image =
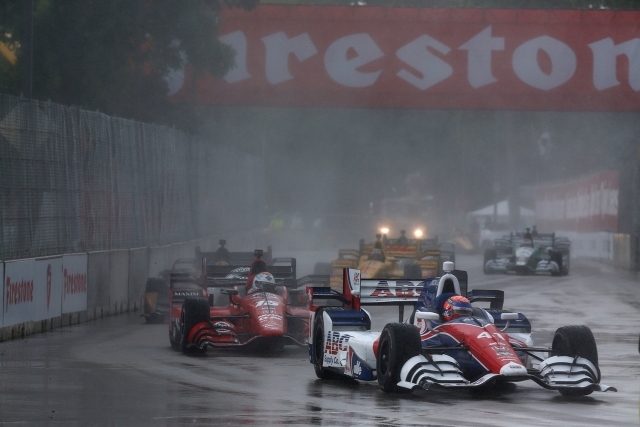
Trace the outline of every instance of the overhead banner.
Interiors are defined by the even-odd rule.
[[[640,11],[569,10],[453,9],[321,6],[262,5],[251,11],[237,9],[223,10],[219,38],[236,50],[236,66],[222,79],[206,77],[191,81],[189,71],[172,83],[174,97],[193,100],[202,105],[359,107],[391,108],[640,111]]]
[[[87,263],[88,257],[86,253],[84,254],[64,255],[62,262],[62,314],[83,311],[87,309]]]
[[[619,171],[604,171],[583,179],[551,185],[536,187],[536,220],[540,229],[546,231],[561,230],[565,231],[588,232],[603,231],[618,232]]]

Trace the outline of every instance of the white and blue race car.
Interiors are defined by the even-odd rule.
[[[443,276],[430,279],[402,280],[362,279],[358,270],[345,268],[343,274],[343,293],[327,288],[307,288],[310,312],[309,355],[317,376],[322,379],[341,376],[367,381],[377,381],[384,392],[436,388],[469,388],[490,387],[499,383],[532,380],[544,388],[558,391],[564,395],[587,395],[595,391],[617,391],[612,387],[601,385],[596,344],[591,331],[585,326],[565,326],[556,330],[551,348],[533,347],[530,323],[522,313],[502,311],[503,291],[467,291],[466,272],[453,269],[453,262],[446,262]],[[442,293],[453,293],[467,297],[470,302],[491,301],[491,308],[473,307],[473,314],[444,322],[433,303]],[[386,324],[382,331],[372,330],[370,313],[362,307],[370,305],[398,305],[400,322]],[[411,316],[403,322],[405,304],[412,307]]]

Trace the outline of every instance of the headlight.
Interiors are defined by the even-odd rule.
[[[390,230],[386,227],[382,227],[380,230],[380,232],[384,235],[388,235],[389,231]]]
[[[420,239],[423,235],[423,231],[421,229],[418,229],[414,230],[414,236],[418,239]]]

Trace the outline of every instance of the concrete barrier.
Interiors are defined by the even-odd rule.
[[[110,291],[110,297],[109,299],[111,314],[119,314],[128,311],[128,287],[129,265],[129,250],[117,250],[110,252],[110,279],[109,283]]]
[[[136,311],[141,305],[143,300],[146,282],[149,277],[149,248],[145,248],[129,249],[129,259],[128,264],[129,268],[128,277],[128,309]]]
[[[593,258],[608,261],[613,261],[614,256],[613,251],[613,233],[605,232],[594,232],[584,233],[560,231],[556,231],[556,236],[567,237],[571,243],[571,258]]]
[[[634,268],[634,264],[632,258],[632,248],[631,244],[632,240],[630,235],[626,234],[618,234],[620,233],[614,235],[613,242],[613,259],[615,266],[624,269],[630,269]]]
[[[87,320],[103,317],[110,314],[109,308],[110,306],[110,255],[108,251],[101,251],[88,253],[87,272]]]

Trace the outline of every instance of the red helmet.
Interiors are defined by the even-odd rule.
[[[472,308],[470,303],[468,299],[459,295],[455,295],[447,299],[443,306],[443,317],[445,321],[449,321],[458,318],[462,316],[472,316]]]

